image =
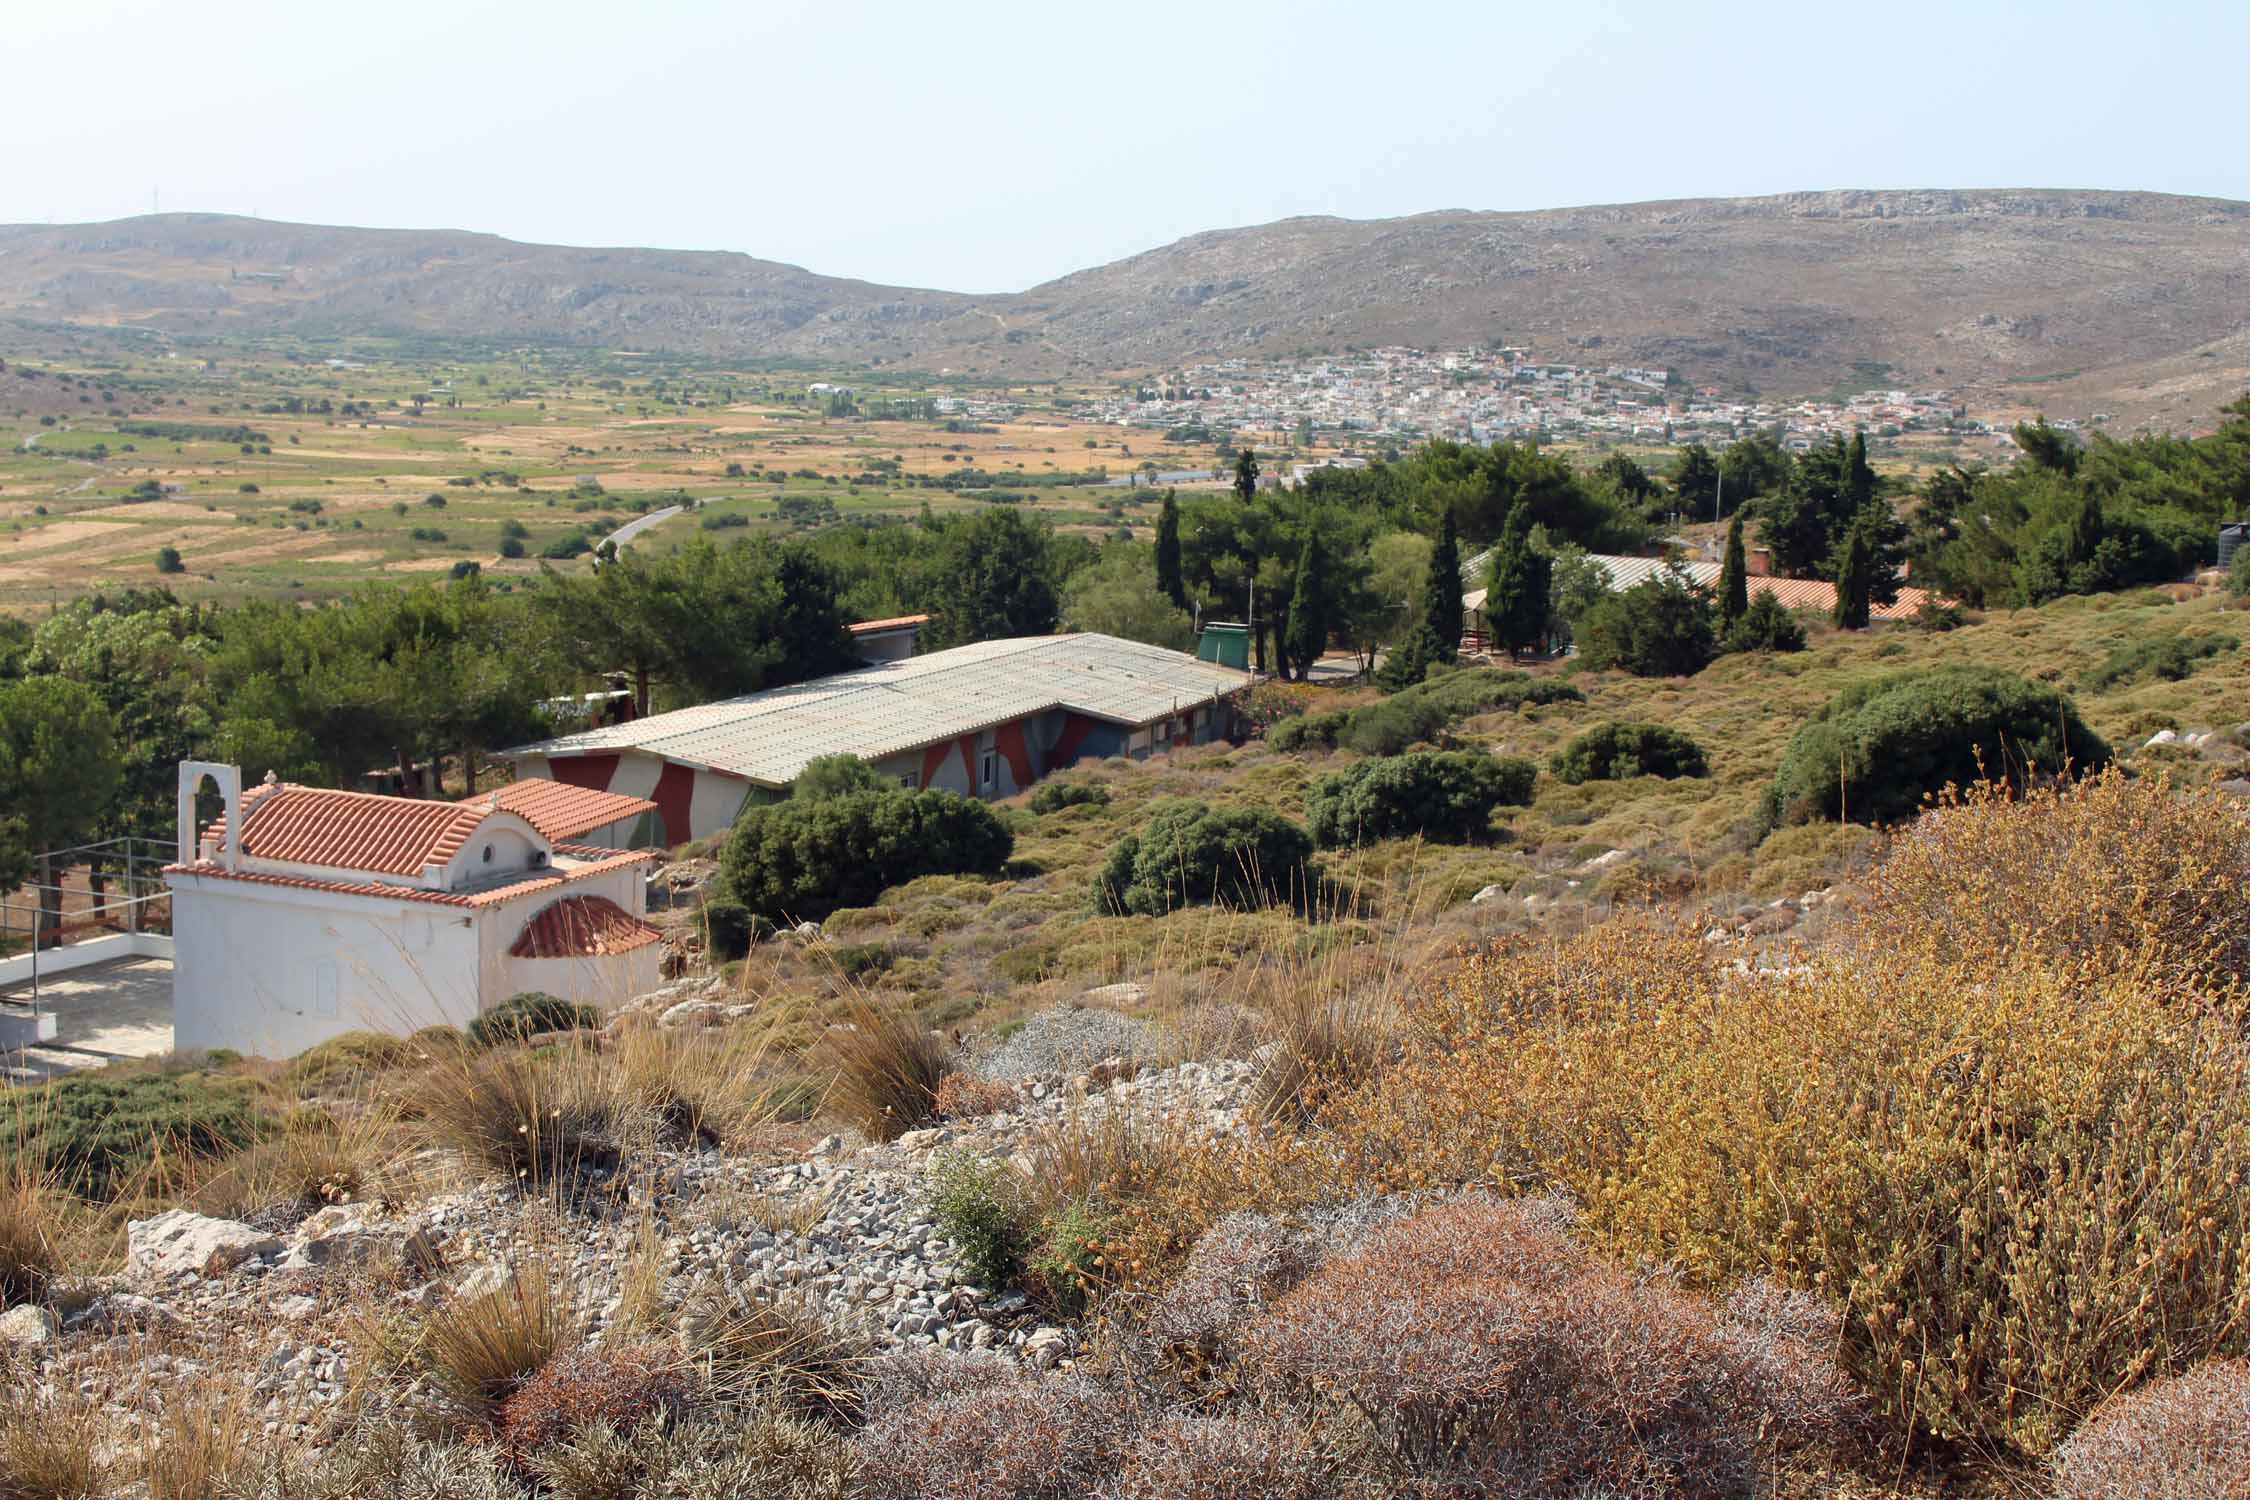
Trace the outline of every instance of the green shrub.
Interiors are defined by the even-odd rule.
[[[0,1111],[0,1158],[18,1158],[35,1164],[60,1187],[91,1199],[107,1200],[128,1189],[158,1159],[215,1159],[253,1144],[276,1129],[256,1082],[192,1070],[139,1071],[114,1068],[71,1075],[27,1090]]]
[[[1026,1239],[1020,1224],[1022,1205],[1018,1185],[1008,1166],[967,1148],[957,1147],[941,1152],[932,1164],[929,1176],[929,1205],[939,1229],[951,1245],[964,1271],[980,1286],[994,1291],[1008,1285],[1020,1271]]]
[[[1331,848],[1392,837],[1417,836],[1441,841],[1476,840],[1488,833],[1491,814],[1500,805],[1522,806],[1531,803],[1537,770],[1529,760],[1498,758],[1480,751],[1426,752],[1369,759],[1317,782],[1307,798],[1308,828],[1317,846]]]
[[[1948,786],[1999,778],[2019,788],[2038,778],[2099,769],[2112,759],[2109,745],[2088,728],[2067,696],[1992,667],[1961,665],[1871,678],[1847,687],[1798,730],[1785,752],[1766,804],[1769,824],[1792,824],[1824,819],[1884,824],[1914,816],[1926,798]]]
[[[887,887],[931,874],[994,874],[1013,852],[1013,835],[988,806],[950,791],[857,790],[817,800],[792,800],[746,808],[730,834],[721,862],[721,896],[760,914],[786,920],[817,919],[841,907],[869,905]]]
[[[2174,634],[2130,643],[2114,649],[2104,662],[2087,673],[2081,683],[2088,691],[2102,691],[2116,686],[2151,681],[2182,681],[2192,675],[2205,660],[2240,648],[2240,641],[2233,636],[2215,635],[2182,636]]]
[[[1647,677],[1694,675],[1710,662],[1717,650],[1715,612],[1707,595],[1670,578],[1653,578],[1626,590],[1606,595],[1583,614],[1575,632],[1581,658],[1589,668],[1616,669]]]
[[[282,1075],[282,1082],[296,1089],[320,1088],[349,1083],[367,1075],[396,1066],[410,1057],[413,1051],[406,1040],[383,1033],[363,1030],[346,1033],[312,1047],[290,1062]]]
[[[806,763],[791,784],[790,793],[792,800],[819,801],[854,792],[886,789],[892,785],[861,758],[848,752],[812,758]]]
[[[1107,806],[1112,799],[1107,788],[1095,783],[1054,781],[1042,785],[1034,794],[1029,803],[1030,810],[1035,814],[1046,815],[1076,806]]]
[[[1726,632],[1723,645],[1726,652],[1792,652],[1804,650],[1807,642],[1804,628],[1771,590],[1761,590],[1744,613]]]
[[[856,979],[890,969],[896,957],[887,944],[881,943],[827,945],[823,951],[839,972],[847,977]]]
[[[1558,779],[1572,786],[1595,780],[1621,780],[1643,775],[1667,778],[1707,776],[1708,768],[1703,750],[1689,736],[1663,726],[1641,723],[1615,722],[1599,725],[1577,736],[1551,759],[1551,769]]]
[[[1268,733],[1268,741],[1277,751],[1290,752],[1312,747],[1347,748],[1368,755],[1396,755],[1417,742],[1436,740],[1451,724],[1481,714],[1563,702],[1582,702],[1583,694],[1565,682],[1491,668],[1437,668],[1432,675],[1376,703],[1357,708],[1305,715],[1284,721]]]
[[[754,943],[767,940],[775,934],[775,924],[753,911],[743,903],[724,894],[714,894],[706,899],[700,910],[705,927],[709,952],[715,958],[722,961],[743,957]]]
[[[470,1022],[464,1034],[472,1046],[487,1047],[518,1043],[531,1036],[550,1032],[599,1029],[602,1015],[595,1006],[570,1002],[544,992],[519,992]]]
[[[1186,905],[1209,904],[1249,907],[1302,900],[1318,878],[1309,863],[1313,843],[1302,827],[1265,809],[1216,809],[1188,799],[1159,802],[1141,832],[1119,839],[1096,879],[1094,897],[1100,910],[1157,916]]]
[[[2250,547],[2238,548],[2231,559],[2228,574],[2228,591],[2236,597],[2250,597]]]
[[[1309,747],[1333,747],[1338,733],[1353,715],[1351,710],[1339,710],[1318,714],[1301,714],[1276,723],[1266,734],[1267,743],[1278,751],[1292,752]]]

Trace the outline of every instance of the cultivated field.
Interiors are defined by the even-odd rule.
[[[835,408],[817,373],[761,374],[687,367],[677,360],[550,351],[448,361],[214,347],[209,357],[16,352],[0,382],[0,609],[19,612],[93,590],[166,584],[185,598],[326,597],[375,578],[447,571],[472,561],[494,580],[586,564],[562,556],[649,511],[693,500],[703,513],[673,517],[642,534],[636,545],[663,550],[697,533],[700,521],[732,535],[866,518],[980,506],[998,492],[1070,529],[1153,525],[1144,490],[1104,483],[1143,469],[1212,471],[1213,448],[1073,420],[1068,390],[854,383],[853,415]],[[932,411],[929,402],[945,397],[1020,404],[1022,413],[998,420]],[[177,550],[181,572],[159,572],[163,548]]]

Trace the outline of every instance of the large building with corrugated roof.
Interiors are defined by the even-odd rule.
[[[655,820],[654,803],[554,782],[520,783],[455,803],[275,783],[244,789],[236,767],[189,762],[181,764],[178,858],[164,870],[173,905],[175,1047],[230,1048],[255,1056],[286,1057],[346,1032],[369,1029],[403,1036],[429,1025],[463,1026],[514,993],[540,991],[607,1009],[656,986],[660,979],[661,934],[646,921],[646,866],[662,856],[632,845]],[[223,815],[206,829],[197,827],[196,799],[206,782],[217,786]]]
[[[1590,554],[1586,560],[1602,569],[1607,589],[1616,593],[1660,577],[1673,577],[1686,586],[1716,592],[1723,572],[1721,564],[1675,558]],[[1753,553],[1747,584],[1748,597],[1754,602],[1760,593],[1772,593],[1785,609],[1833,613],[1836,601],[1835,586],[1828,581],[1794,579],[1767,574],[1759,566],[1762,560]],[[1911,620],[1928,605],[1933,597],[1924,589],[1901,586],[1892,604],[1871,603],[1870,620],[1878,623]],[[1488,551],[1472,557],[1462,565],[1464,583],[1477,583],[1463,596],[1463,605],[1473,622],[1480,621],[1487,591],[1483,585],[1492,553]]]
[[[1007,796],[1060,767],[1086,757],[1135,756],[1225,736],[1232,731],[1234,698],[1253,681],[1251,674],[1150,645],[1099,634],[1081,633],[990,641],[874,664],[849,672],[565,736],[510,751],[519,782],[544,779],[652,800],[661,824],[661,842],[674,844],[727,829],[748,800],[783,795],[807,762],[822,756],[852,753],[904,787],[945,789],[982,797]]]

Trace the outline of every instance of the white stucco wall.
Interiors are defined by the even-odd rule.
[[[527,922],[556,899],[603,896],[636,917],[645,915],[645,867],[631,865],[491,905],[471,908],[269,886],[217,877],[173,875],[174,1045],[181,1049],[231,1048],[256,1057],[286,1058],[347,1031],[374,1030],[403,1035],[433,1023],[460,1027],[514,993],[534,988],[608,1009],[659,984],[660,944],[601,959],[524,960],[508,954]]]
[[[284,1058],[347,1031],[367,1029],[403,1034],[431,1024],[464,1025],[478,1013],[478,933],[470,911],[423,902],[393,902],[190,876],[174,878],[174,1042],[179,1049],[228,1047],[250,1055]]]

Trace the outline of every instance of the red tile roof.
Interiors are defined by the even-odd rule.
[[[1754,576],[1747,579],[1748,596],[1753,602],[1760,592],[1772,592],[1784,607],[1791,610],[1806,609],[1832,613],[1836,600],[1834,585],[1829,581],[1792,579],[1775,576]],[[1888,605],[1870,604],[1870,619],[1893,621],[1913,619],[1931,598],[1929,591],[1901,586],[1895,603]]]
[[[557,867],[509,884],[466,892],[454,892],[368,881],[335,880],[229,870],[212,859],[166,866],[164,872],[345,895],[421,902],[459,908],[478,908],[502,903],[536,891],[555,888],[629,865],[662,861],[665,856],[659,851],[562,850],[567,854],[602,856],[569,868]]]
[[[525,779],[503,786],[497,793],[500,808],[526,818],[542,836],[557,844],[603,827],[657,810],[653,801],[546,779]]]
[[[558,958],[607,956],[632,951],[662,940],[660,931],[603,897],[568,897],[548,905],[531,918],[509,950],[511,956],[521,958]]]
[[[932,617],[924,613],[853,623],[848,628],[852,634],[857,635],[902,628],[925,623]]]
[[[249,857],[339,869],[416,876],[427,866],[448,862],[491,810],[483,797],[471,803],[453,803],[283,784],[254,789],[244,797],[242,852]],[[223,844],[226,832],[223,817],[209,832]]]

